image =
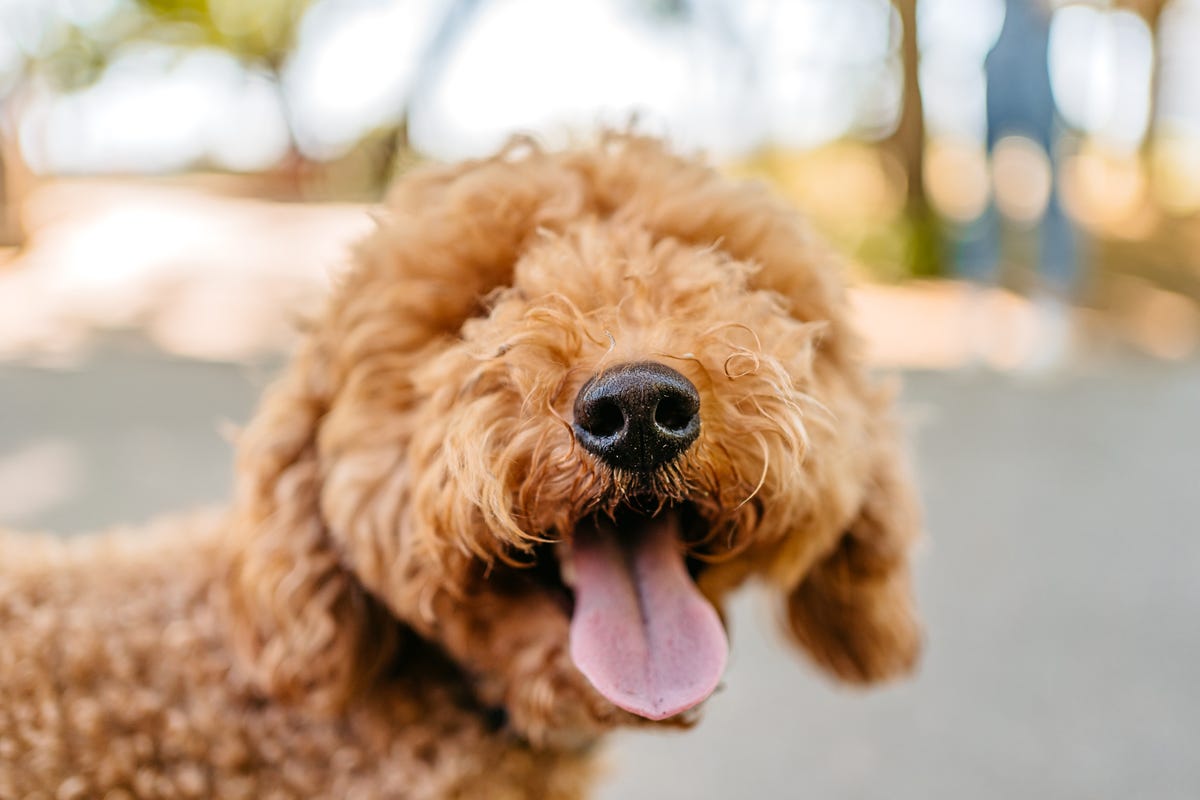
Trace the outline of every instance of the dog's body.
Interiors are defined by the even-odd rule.
[[[164,525],[153,531],[131,530],[67,543],[32,537],[0,536],[0,632],[0,798],[247,798],[461,798],[578,797],[588,773],[584,757],[569,751],[535,750],[502,730],[503,720],[479,707],[455,671],[434,652],[408,648],[406,669],[339,715],[311,714],[301,706],[270,703],[235,667],[217,587],[230,560],[222,542],[225,519],[203,516]]]
[[[592,744],[620,724],[686,724],[720,677],[726,646],[718,615],[722,597],[753,575],[780,587],[791,632],[817,662],[847,681],[875,681],[909,669],[919,648],[906,565],[918,520],[888,418],[887,399],[863,374],[837,271],[792,213],[758,189],[732,184],[646,140],[612,136],[595,148],[550,155],[520,145],[481,163],[421,170],[400,183],[346,280],[239,442],[238,495],[228,516],[67,543],[0,535],[0,797],[578,797],[587,789]]]

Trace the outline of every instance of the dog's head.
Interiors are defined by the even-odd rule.
[[[718,609],[725,592],[755,574],[781,589],[792,633],[821,664],[843,678],[865,682],[903,671],[918,649],[908,592],[907,551],[918,523],[888,418],[887,399],[863,374],[834,260],[791,212],[761,189],[733,183],[644,139],[614,136],[593,148],[551,155],[520,142],[490,160],[417,171],[397,185],[373,234],[283,381],[269,395],[241,445],[236,564],[229,577],[244,653],[271,692],[341,703],[393,656],[392,633],[404,623],[454,652],[439,597],[471,609],[474,636],[488,614],[470,605],[484,597],[527,598],[562,622],[537,626],[610,702],[645,718],[667,718],[703,700],[721,677],[726,644]],[[511,636],[519,621],[494,621],[495,637]],[[488,659],[462,666],[487,678]]]

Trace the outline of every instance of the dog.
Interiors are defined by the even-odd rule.
[[[791,638],[828,673],[850,683],[874,682],[909,672],[921,648],[908,564],[921,519],[891,410],[891,391],[872,382],[850,323],[839,262],[791,209],[760,186],[734,182],[648,138],[611,133],[590,146],[551,152],[519,139],[488,159],[415,169],[395,185],[349,270],[237,442],[236,493],[227,511],[71,540],[6,533],[0,541],[0,798],[577,798],[594,778],[597,742],[619,725],[688,726],[720,681],[728,648],[721,608],[730,591],[753,578],[774,587]]]

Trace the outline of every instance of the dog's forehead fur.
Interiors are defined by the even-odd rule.
[[[780,358],[796,381],[804,378],[811,364],[811,343],[824,324],[807,324],[787,314],[785,297],[750,286],[757,267],[751,263],[735,260],[715,246],[690,245],[671,237],[658,238],[637,224],[587,220],[560,234],[547,234],[521,255],[515,266],[511,287],[497,291],[490,315],[467,322],[463,335],[506,350],[521,343],[520,334],[550,328],[560,343],[554,354],[565,359],[619,364],[620,359],[658,358],[676,361],[694,360],[703,348],[720,342],[725,356],[752,351]],[[593,343],[603,351],[601,360],[588,351]]]

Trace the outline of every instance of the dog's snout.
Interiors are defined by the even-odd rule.
[[[574,430],[576,438],[583,447],[612,467],[628,471],[649,472],[677,458],[696,440],[700,429],[700,397],[693,384],[679,372],[656,362],[636,362],[613,367],[590,379],[577,395],[574,407]]]

